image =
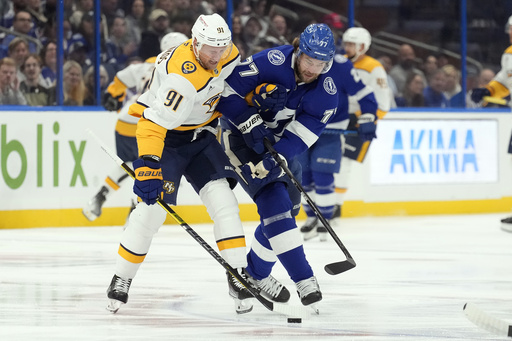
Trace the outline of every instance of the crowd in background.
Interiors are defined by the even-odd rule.
[[[56,105],[57,44],[56,37],[56,0],[14,0],[0,4],[0,26],[4,28],[0,33],[0,104],[15,104],[37,106]],[[216,13],[226,17],[226,0],[102,0],[100,20],[100,92],[104,91],[117,72],[132,63],[141,62],[160,53],[159,40],[169,32],[180,32],[190,37],[191,28],[198,15]],[[405,44],[400,46],[396,55],[374,55],[384,66],[388,74],[388,81],[397,107],[430,107],[441,108],[475,106],[461,90],[461,73],[444,55],[429,55],[420,64],[412,46]],[[266,48],[290,43],[309,23],[324,22],[331,27],[337,40],[337,53],[343,53],[341,37],[346,25],[337,14],[314,16],[308,13],[301,14],[299,18],[295,12],[279,6],[273,6],[265,0],[236,0],[232,19],[232,37],[243,59]],[[95,57],[93,0],[64,0],[63,46],[64,52],[63,78],[64,105],[96,105],[93,62]],[[467,91],[486,83],[494,76],[494,71],[487,68],[467,76]]]

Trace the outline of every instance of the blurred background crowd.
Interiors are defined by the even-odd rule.
[[[467,94],[474,88],[488,83],[500,68],[501,54],[510,44],[504,30],[505,23],[512,10],[512,1],[487,0],[485,7],[480,0],[467,0],[468,29],[467,34],[467,74],[461,78],[460,42],[460,1],[438,0],[425,1],[413,0],[355,0],[356,25],[366,27],[372,33],[372,45],[368,54],[378,59],[385,67],[396,107],[422,107],[451,108],[474,107]],[[160,53],[159,41],[167,32],[180,32],[190,37],[191,27],[199,14],[220,13],[232,26],[233,41],[239,49],[243,59],[263,49],[289,43],[310,23],[323,22],[329,25],[335,34],[338,52],[343,54],[342,33],[349,27],[346,16],[348,0],[333,1],[321,0],[310,2],[299,0],[233,0],[232,18],[228,18],[227,0],[100,0],[100,92],[104,91],[117,72],[132,63],[139,63]],[[94,46],[94,0],[64,0],[63,42],[57,42],[56,12],[57,0],[13,0],[0,2],[0,104],[43,106],[56,104],[57,44],[62,44],[64,50],[63,77],[64,105],[78,106],[99,104],[95,98],[94,63],[96,52]],[[466,94],[462,92],[461,82],[465,79]]]

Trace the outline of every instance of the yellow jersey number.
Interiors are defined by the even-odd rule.
[[[175,111],[177,110],[183,98],[183,96],[178,93],[174,90],[171,90],[167,95],[166,100],[168,101],[164,102],[164,105],[170,107],[172,106],[172,110]]]

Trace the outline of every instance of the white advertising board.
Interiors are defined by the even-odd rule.
[[[379,122],[379,131],[378,139],[372,144],[371,157],[371,168],[370,183],[376,185],[400,184],[485,183],[496,183],[498,179],[498,121],[493,119],[465,120],[458,120],[454,119],[446,120],[407,120],[385,119]]]

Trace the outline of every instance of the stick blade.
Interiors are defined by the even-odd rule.
[[[505,337],[505,336],[512,337],[512,326],[506,322],[490,315],[485,312],[479,308],[474,304],[470,303],[466,303],[463,308],[465,314],[468,319],[473,323],[479,327],[486,330],[491,333]]]
[[[347,259],[346,261],[331,263],[324,266],[324,270],[329,274],[332,275],[336,275],[342,273],[351,269],[355,267],[356,265],[355,261],[351,259]]]

